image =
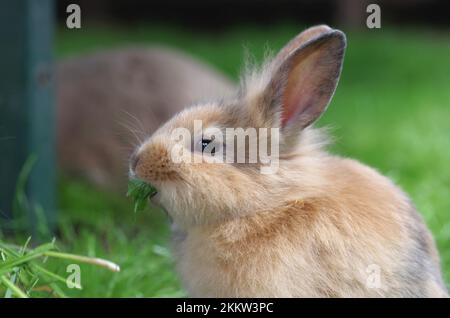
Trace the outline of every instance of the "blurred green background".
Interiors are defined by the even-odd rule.
[[[450,153],[450,81],[450,39],[448,34],[415,29],[382,28],[382,31],[348,32],[348,46],[341,81],[329,109],[319,122],[318,126],[330,126],[335,139],[330,151],[341,155],[355,158],[374,167],[390,177],[410,195],[432,231],[437,241],[447,282],[450,280],[450,171],[449,167]],[[125,199],[99,192],[86,184],[69,180],[61,180],[59,190],[62,223],[61,236],[66,249],[75,252],[108,258],[122,265],[122,272],[113,274],[90,267],[83,268],[83,279],[88,282],[82,291],[72,291],[74,296],[177,296],[184,295],[174,271],[168,247],[169,236],[168,223],[161,211],[151,210],[134,215],[130,202]],[[242,65],[244,46],[260,61],[268,47],[276,51],[306,26],[293,24],[281,24],[265,28],[260,26],[241,26],[222,32],[218,35],[201,33],[168,26],[141,26],[130,29],[90,28],[78,33],[60,29],[57,36],[56,49],[59,58],[101,48],[140,44],[162,44],[180,49],[216,67],[237,81]]]

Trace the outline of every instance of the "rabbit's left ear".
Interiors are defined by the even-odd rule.
[[[341,71],[346,43],[345,35],[341,31],[323,28],[305,41],[292,41],[277,55],[269,83],[264,93],[264,113],[272,117],[267,120],[281,128],[281,135],[285,140],[295,138],[301,129],[305,128],[317,119],[326,109],[335,91]]]

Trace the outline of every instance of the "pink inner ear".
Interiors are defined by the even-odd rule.
[[[295,65],[289,74],[287,84],[283,96],[283,111],[281,120],[282,127],[284,127],[288,124],[290,120],[296,119],[299,115],[307,110],[311,106],[314,100],[315,89],[319,75],[316,74],[321,70],[317,70],[319,53],[311,53],[308,57],[302,56],[292,64]]]
[[[283,100],[282,126],[283,128],[287,125],[289,121],[295,119],[300,112],[302,111],[302,107],[299,107],[303,104],[302,99],[302,94],[300,85],[295,85],[295,87],[287,88],[285,89],[295,92],[295,93],[288,94],[286,90]]]

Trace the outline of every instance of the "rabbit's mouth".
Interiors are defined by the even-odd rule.
[[[158,191],[153,185],[149,185],[151,186],[153,191],[149,194],[149,199],[151,199],[155,197],[157,195],[158,195],[159,192]]]
[[[160,208],[165,215],[166,215],[170,222],[170,224],[173,224],[173,219],[167,209],[161,201],[161,195],[159,192],[155,192],[150,198],[149,196],[149,200],[151,203],[153,205]]]
[[[159,206],[161,205],[160,202],[160,196],[161,196],[159,192],[160,191],[155,190],[150,196],[149,194],[149,198],[150,202]]]

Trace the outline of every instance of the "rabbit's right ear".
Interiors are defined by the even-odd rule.
[[[341,71],[346,42],[345,35],[340,31],[331,29],[325,26],[320,26],[315,28],[309,29],[295,38],[282,49],[273,62],[271,67],[268,84],[264,91],[262,100],[258,107],[258,113],[263,115],[266,123],[273,127],[279,127],[282,145],[285,149],[295,144],[301,130],[315,121],[324,112],[330,101],[337,85]]]

